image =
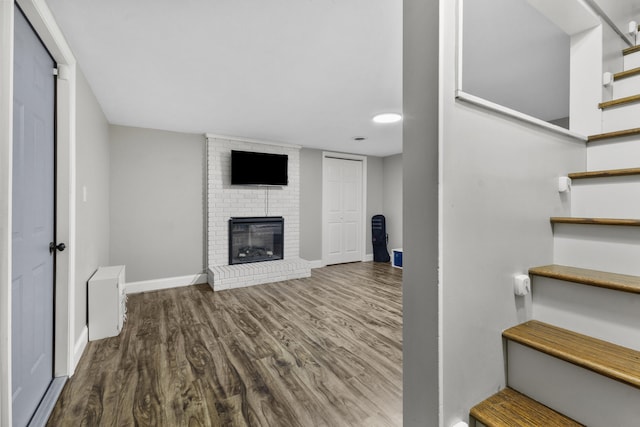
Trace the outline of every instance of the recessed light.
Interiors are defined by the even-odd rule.
[[[358,136],[351,138],[355,141],[363,141],[367,139],[366,137],[362,136]]]
[[[398,113],[382,113],[374,116],[372,120],[376,123],[386,124],[398,122],[402,120],[402,115]]]

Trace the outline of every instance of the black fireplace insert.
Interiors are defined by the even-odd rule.
[[[284,253],[284,217],[234,217],[229,220],[229,265],[258,262],[277,260],[283,259]]]

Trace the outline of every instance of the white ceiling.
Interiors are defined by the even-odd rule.
[[[74,0],[46,0],[55,16],[110,123],[122,125],[196,133],[211,133],[302,145],[308,147],[380,156],[395,154],[402,151],[402,124],[382,125],[372,123],[371,118],[375,113],[402,110],[402,2],[395,0]],[[355,136],[368,137],[362,142],[352,141]]]

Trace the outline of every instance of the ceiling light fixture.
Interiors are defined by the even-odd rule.
[[[351,138],[355,141],[363,141],[367,139],[366,137],[361,136],[358,136]]]
[[[380,113],[382,114],[378,114],[373,117],[373,121],[376,123],[385,124],[394,123],[398,122],[402,120],[402,115],[398,113]]]

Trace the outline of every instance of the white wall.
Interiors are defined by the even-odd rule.
[[[386,220],[387,233],[389,237],[388,248],[391,256],[391,250],[395,248],[402,248],[402,234],[403,230],[402,223],[402,199],[403,179],[402,154],[399,154],[383,158],[383,210]]]
[[[76,252],[75,327],[75,341],[79,338],[87,321],[87,282],[98,267],[109,265],[109,126],[99,104],[79,67],[77,73],[76,99],[77,107],[76,132],[76,158],[77,162],[76,179]],[[86,201],[84,196],[86,188]]]
[[[636,0],[595,0],[595,3],[606,13],[622,32],[626,34],[628,22],[632,20],[640,21],[640,3]]]
[[[442,324],[443,411],[445,427],[460,419],[467,419],[470,407],[505,386],[505,364],[501,331],[528,318],[530,300],[514,297],[512,276],[517,273],[525,273],[529,267],[553,263],[553,240],[549,217],[553,215],[569,215],[569,203],[557,191],[557,177],[572,171],[584,171],[586,150],[583,142],[529,125],[455,100],[455,60],[456,16],[454,3],[444,2],[444,13],[442,91],[442,113],[443,121],[441,150],[442,168],[441,231],[443,240],[441,256]]]
[[[570,107],[571,113],[570,130],[582,135],[589,135],[601,133],[602,129],[602,111],[597,107],[602,99],[603,90],[602,81],[602,70],[603,58],[602,47],[603,35],[602,30],[604,26],[600,25],[571,36],[571,84]]]
[[[622,50],[629,47],[614,30],[610,26],[603,22],[602,32],[603,30],[603,72],[607,72],[615,73],[623,71],[624,62],[623,59]],[[603,85],[602,92],[603,90],[602,101],[608,101],[613,99],[613,86],[605,87]]]
[[[204,272],[204,246],[205,242],[204,213],[204,150],[205,138],[200,135],[118,126],[110,126],[110,263],[115,265],[126,264],[126,281],[131,282],[198,274]]]
[[[438,0],[405,0],[403,4],[403,112],[404,116],[403,129],[403,267],[403,424],[407,427],[440,426],[441,385],[440,368],[439,293],[438,264],[439,250],[438,216],[439,132],[439,54],[440,12]]]
[[[284,260],[299,258],[300,218],[299,147],[276,145],[218,137],[208,137],[208,176],[208,267],[229,265],[229,218],[237,217],[283,216],[284,220]],[[288,155],[288,185],[269,187],[231,185],[231,150],[280,154]]]

